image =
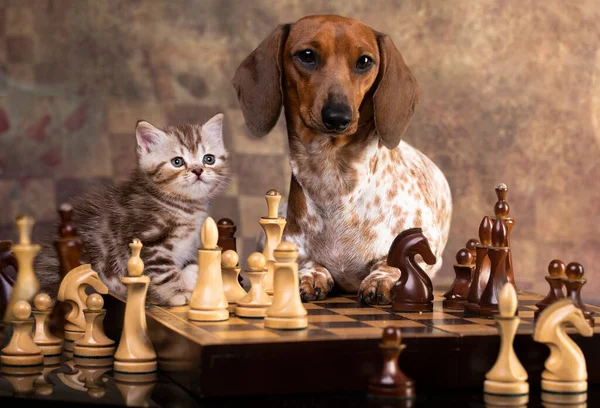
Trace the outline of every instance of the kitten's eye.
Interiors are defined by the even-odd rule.
[[[301,63],[307,66],[314,66],[316,63],[316,53],[310,49],[306,49],[301,51],[296,54],[296,56]]]
[[[215,159],[214,155],[208,154],[203,156],[203,163],[209,165],[211,165],[215,163]]]
[[[184,159],[180,157],[176,157],[172,159],[171,162],[172,165],[177,168],[182,167],[185,163]]]
[[[373,59],[368,56],[364,55],[360,57],[359,58],[356,63],[356,67],[358,71],[365,71],[369,69],[373,64]]]

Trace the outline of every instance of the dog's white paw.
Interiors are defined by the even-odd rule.
[[[312,261],[308,261],[301,266],[303,267],[299,270],[300,286],[300,291],[302,302],[325,299],[328,293],[333,289],[334,281],[329,272],[326,268]]]
[[[366,304],[390,304],[392,300],[392,290],[395,284],[398,280],[400,276],[400,271],[396,268],[386,266],[384,270],[375,269],[363,280],[360,286],[358,294],[360,302]]]

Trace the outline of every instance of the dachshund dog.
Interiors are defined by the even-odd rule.
[[[355,20],[338,16],[308,16],[292,24],[280,25],[240,64],[232,81],[248,128],[257,138],[266,134],[275,126],[284,106],[288,134],[292,175],[287,207],[287,223],[282,239],[297,244],[301,295],[303,301],[322,299],[334,288],[344,292],[357,292],[363,304],[385,304],[391,302],[391,289],[400,277],[400,270],[385,263],[393,239],[406,228],[421,227],[437,259],[433,267],[421,262],[423,268],[432,278],[441,266],[441,256],[447,241],[452,213],[452,197],[446,178],[436,165],[420,152],[401,140],[420,98],[420,91],[417,82],[390,38]]]

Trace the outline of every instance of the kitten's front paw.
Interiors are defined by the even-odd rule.
[[[191,293],[188,293],[184,294],[179,294],[172,297],[169,301],[168,307],[169,306],[182,306],[188,304],[191,296]]]
[[[185,286],[188,291],[192,292],[195,288],[198,276],[198,264],[190,264],[182,269],[183,277],[183,281]]]

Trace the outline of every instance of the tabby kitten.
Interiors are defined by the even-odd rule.
[[[74,222],[84,246],[80,261],[90,264],[111,291],[124,297],[126,288],[119,280],[127,274],[127,262],[131,254],[129,244],[135,238],[139,238],[144,246],[140,253],[145,265],[144,274],[151,278],[147,298],[151,303],[166,305],[181,305],[187,303],[197,279],[197,250],[201,246],[200,233],[211,199],[226,187],[229,179],[229,155],[224,146],[222,130],[223,114],[218,114],[203,125],[186,125],[174,126],[161,130],[144,121],[138,122],[136,130],[137,148],[137,166],[128,180],[117,186],[106,186],[73,200]],[[52,237],[46,243],[36,260],[36,270],[43,291],[55,297],[59,287],[59,264]]]

